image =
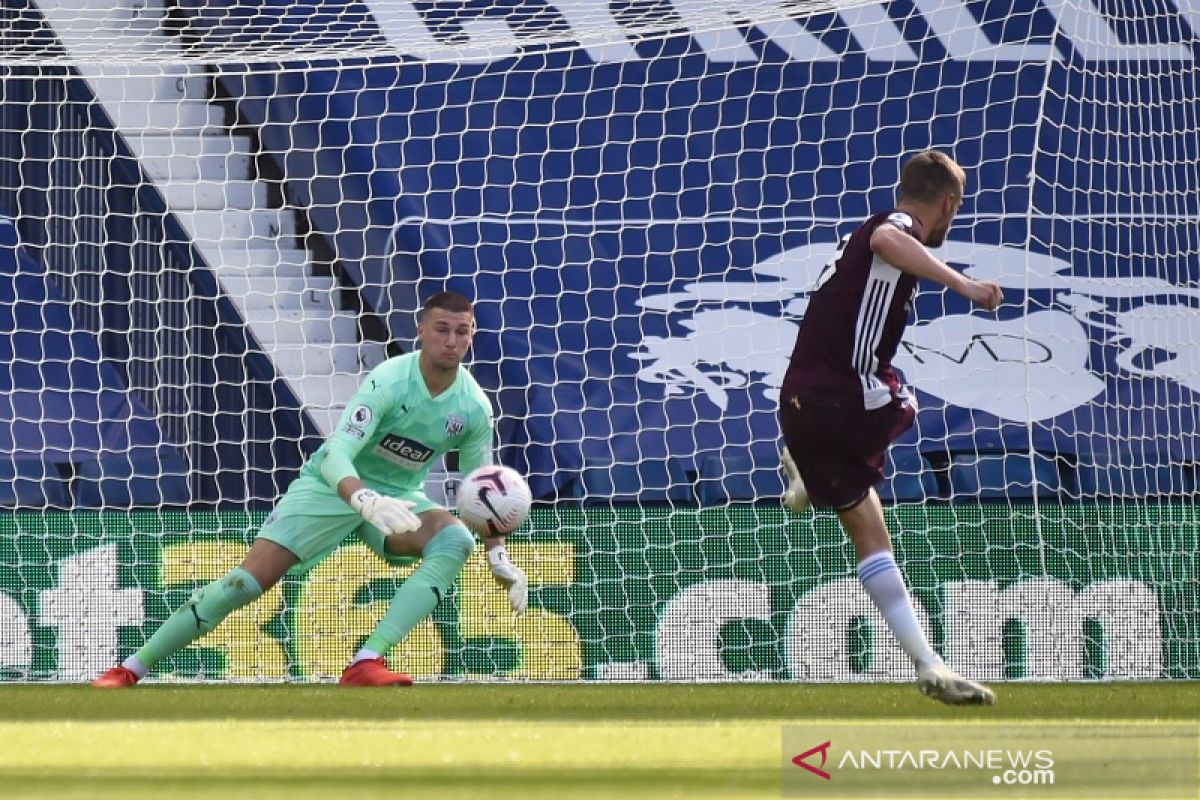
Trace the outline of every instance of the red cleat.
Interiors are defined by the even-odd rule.
[[[353,663],[344,670],[340,679],[339,684],[343,686],[383,686],[398,685],[407,686],[412,685],[413,681],[412,677],[403,673],[391,671],[383,658],[361,660]]]
[[[99,688],[126,688],[134,686],[140,679],[134,672],[122,666],[118,666],[108,670],[90,683],[91,686]]]

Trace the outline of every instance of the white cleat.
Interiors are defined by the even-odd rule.
[[[780,454],[781,468],[788,485],[781,499],[782,503],[796,514],[803,514],[810,505],[810,498],[796,466],[787,448],[783,447]]]
[[[944,664],[939,664],[932,666],[918,669],[918,687],[924,695],[950,705],[993,705],[997,702],[995,695],[988,687],[963,678]]]

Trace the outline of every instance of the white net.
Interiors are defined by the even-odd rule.
[[[237,0],[216,3],[164,0],[113,2],[106,0],[56,1],[33,5],[15,4],[9,22],[16,33],[52,25],[53,37],[17,38],[3,55],[3,62],[75,65],[174,64],[186,61],[276,62],[296,58],[403,57],[453,63],[501,59],[519,50],[579,46],[602,61],[628,53],[631,41],[660,38],[686,30],[713,49],[735,50],[740,45],[732,36],[738,27],[762,26],[785,37],[809,39],[795,21],[825,13],[875,6],[870,0],[753,0],[741,3],[645,0],[610,3],[576,0],[557,3],[361,2],[322,3],[317,0],[283,3]]]
[[[83,680],[135,649],[192,590],[236,565],[265,514],[333,425],[368,368],[413,346],[414,313],[428,294],[449,287],[475,299],[480,326],[471,367],[497,407],[500,459],[528,476],[539,506],[510,549],[533,582],[530,614],[514,619],[480,559],[471,561],[456,592],[392,656],[418,677],[648,680],[906,680],[910,670],[854,578],[854,555],[828,512],[790,518],[779,506],[777,394],[807,298],[841,235],[892,202],[903,158],[927,146],[947,150],[968,170],[970,194],[941,256],[973,276],[1001,282],[1008,302],[997,314],[974,313],[954,295],[923,286],[895,364],[919,391],[919,423],[891,451],[882,493],[902,566],[932,638],[951,665],[981,680],[1200,677],[1195,490],[1200,328],[1197,11],[1180,0],[1012,2],[559,2],[191,0],[17,0],[0,11],[0,319],[7,326],[0,456],[0,670],[13,679]],[[292,578],[159,670],[164,679],[320,680],[337,674],[404,578],[352,541],[308,575]],[[437,469],[429,494],[442,498],[453,462]]]

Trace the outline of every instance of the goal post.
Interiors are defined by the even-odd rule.
[[[538,504],[510,550],[531,577],[530,614],[514,619],[481,560],[471,560],[454,595],[393,654],[413,674],[433,680],[901,681],[912,675],[855,580],[853,551],[828,511],[790,517],[779,505],[777,396],[800,319],[840,237],[893,201],[903,159],[924,147],[943,148],[967,169],[968,197],[940,256],[971,276],[1001,283],[1006,305],[989,315],[930,285],[920,287],[896,362],[921,405],[916,426],[891,449],[880,491],[921,620],[950,666],[977,679],[1200,678],[1196,492],[1200,325],[1199,14],[1183,0],[1108,6],[1093,2],[750,2],[531,0],[499,4],[392,0],[20,0],[0,9],[0,319],[8,366],[0,376],[0,677],[16,680],[82,680],[134,650],[191,591],[236,565],[277,496],[328,433],[369,368],[414,346],[415,313],[427,295],[449,287],[475,300],[479,326],[470,363],[498,413],[498,458],[526,475]],[[325,680],[337,674],[404,577],[350,541],[309,575],[294,577],[161,669],[162,680]],[[429,494],[453,504],[453,458],[433,471]]]

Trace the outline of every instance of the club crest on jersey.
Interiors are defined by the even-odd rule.
[[[415,440],[389,433],[374,447],[375,454],[388,461],[401,467],[411,469],[420,469],[431,459],[434,453],[434,449]]]
[[[445,422],[445,431],[447,435],[453,437],[462,433],[466,426],[466,421],[461,417],[457,415],[447,415]]]
[[[359,405],[352,410],[348,421],[343,427],[344,432],[360,440],[365,437],[365,429],[369,425],[373,418],[373,413],[369,407],[365,405]]]

